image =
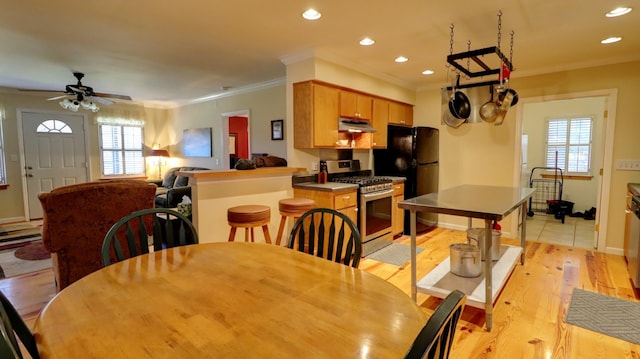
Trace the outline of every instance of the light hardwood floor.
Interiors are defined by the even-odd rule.
[[[466,306],[458,327],[450,358],[640,358],[640,346],[567,324],[564,320],[573,289],[579,288],[621,298],[637,301],[639,297],[629,282],[624,257],[604,254],[589,250],[548,243],[530,241],[527,245],[525,266],[517,265],[509,281],[498,298],[494,311],[494,326],[491,332],[485,331],[483,310]],[[0,281],[0,288],[12,301],[31,327],[40,310],[55,293],[51,271],[46,271]],[[449,255],[449,243],[465,241],[465,232],[437,229],[418,238],[418,245],[426,249],[418,255],[418,277],[422,277]],[[359,268],[387,280],[410,294],[410,267],[408,263],[400,267],[363,258]],[[425,313],[431,314],[441,301],[423,294],[418,294],[418,302]],[[408,243],[408,237],[400,237],[399,242]],[[504,239],[514,245],[520,241]]]

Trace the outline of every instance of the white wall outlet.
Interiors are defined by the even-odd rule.
[[[313,171],[318,171],[318,162],[313,161],[311,166]]]
[[[628,160],[616,160],[615,167],[618,170],[636,171],[640,171],[640,160],[630,160],[626,159]]]

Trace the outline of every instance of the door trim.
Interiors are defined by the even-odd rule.
[[[251,157],[251,130],[250,132],[251,124],[251,118],[249,110],[240,110],[238,111],[221,113],[221,127],[222,129],[221,134],[222,152],[222,157],[220,162],[223,169],[228,170],[230,166],[229,153],[229,117],[247,117],[248,149],[248,153]]]
[[[545,96],[541,96],[526,98],[520,98],[520,104],[531,103],[535,103],[559,100],[567,100],[591,97],[604,97],[606,102],[606,110],[609,113],[604,117],[605,125],[605,130],[603,148],[603,174],[599,177],[596,204],[598,209],[596,213],[596,230],[594,239],[596,250],[602,252],[609,252],[613,254],[620,254],[613,248],[607,247],[608,213],[610,199],[609,195],[610,191],[611,183],[613,156],[613,144],[615,128],[617,96],[617,89],[604,89],[600,90],[569,93]],[[523,123],[523,110],[524,106],[517,106],[516,120],[515,137],[515,148],[518,149],[518,155],[514,156],[514,172],[513,185],[519,188],[522,174],[521,158],[520,154],[521,150],[521,138]],[[517,233],[517,226],[519,221],[513,221],[511,228],[512,233]]]
[[[19,151],[20,169],[22,190],[23,202],[23,213],[25,220],[29,220],[28,187],[27,189],[26,172],[25,168],[26,163],[24,143],[23,122],[23,113],[31,113],[65,115],[69,115],[69,112],[65,111],[50,111],[38,109],[22,108],[17,108],[17,118],[18,140]],[[87,178],[90,182],[91,165],[89,149],[89,126],[88,115],[85,113],[74,113],[74,114],[83,116],[83,123],[84,131],[86,164],[85,169]]]

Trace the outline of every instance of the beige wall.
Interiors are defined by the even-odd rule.
[[[57,113],[69,113],[58,106],[58,101],[45,101],[49,96],[26,95],[14,91],[8,90],[0,93],[0,102],[5,108],[5,118],[3,122],[3,137],[5,148],[6,167],[9,187],[7,190],[0,190],[0,202],[6,205],[0,206],[0,223],[22,221],[26,218],[24,209],[23,190],[23,177],[24,173],[20,160],[23,150],[20,146],[20,132],[18,128],[18,111],[31,111]],[[89,180],[98,180],[101,174],[99,145],[98,140],[98,127],[94,122],[94,113],[78,110],[78,114],[86,115],[87,121],[86,131],[88,140],[87,144],[89,151]],[[155,132],[156,123],[167,122],[167,110],[145,108],[145,115],[147,122],[145,129],[145,141],[149,145],[155,141]],[[143,107],[139,105],[124,105],[114,104],[113,107],[118,108]],[[147,168],[148,174],[151,169]]]
[[[440,188],[447,188],[462,184],[500,185],[509,186],[514,184],[514,174],[519,172],[515,159],[520,152],[516,145],[516,115],[517,111],[510,111],[503,125],[497,126],[482,123],[462,126],[456,130],[440,123],[440,93],[438,89],[418,91],[413,124],[440,128]],[[629,63],[598,67],[523,78],[518,78],[516,71],[510,85],[517,90],[521,101],[531,98],[544,98],[558,95],[612,89],[617,90],[617,104],[615,104],[615,114],[609,114],[610,118],[615,116],[615,130],[613,138],[613,160],[620,159],[640,159],[640,147],[636,145],[640,126],[636,109],[637,97],[640,92],[640,62]],[[611,168],[605,168],[611,175],[611,187],[608,195],[610,200],[608,208],[601,209],[603,213],[607,213],[608,225],[606,233],[607,241],[604,245],[608,250],[615,252],[623,247],[625,195],[627,182],[640,182],[640,171],[618,171]],[[441,216],[441,222],[467,226],[464,219]]]
[[[171,123],[164,128],[172,154],[177,154],[171,165],[184,165],[204,167],[214,169],[223,169],[223,148],[224,144],[222,122],[223,114],[242,112],[246,111],[249,115],[250,139],[250,152],[255,153],[267,153],[287,159],[287,146],[291,135],[287,121],[285,121],[285,141],[271,140],[271,120],[284,119],[286,114],[285,105],[285,86],[281,84],[271,87],[255,91],[184,106],[171,110]],[[210,126],[213,130],[213,158],[182,157],[182,151],[183,146],[182,139],[183,130],[193,128],[202,128]]]
[[[517,143],[516,111],[510,110],[502,127],[483,123],[464,125],[456,129],[441,124],[440,103],[441,99],[439,89],[422,90],[415,93],[396,85],[319,60],[311,59],[287,65],[286,85],[182,107],[172,110],[168,114],[162,110],[147,110],[147,116],[152,119],[144,130],[148,144],[158,143],[164,146],[169,145],[176,165],[184,163],[214,168],[216,156],[220,156],[222,143],[219,126],[221,113],[247,110],[251,113],[252,151],[279,154],[288,159],[290,165],[310,168],[311,164],[319,159],[317,150],[294,150],[292,138],[292,83],[313,78],[414,104],[414,125],[440,128],[440,189],[468,183],[475,184],[512,186],[519,170],[516,165],[520,153]],[[622,64],[519,78],[516,71],[510,85],[518,91],[521,103],[526,103],[527,98],[543,98],[566,94],[613,89],[617,91],[617,102],[614,106],[615,130],[613,137],[613,160],[620,159],[640,159],[640,147],[636,146],[640,125],[635,107],[640,88],[640,61]],[[11,154],[18,154],[16,119],[16,107],[22,107],[58,111],[59,106],[32,97],[0,94],[0,99],[7,110],[7,118],[4,122],[10,189],[0,192],[0,201],[19,205],[0,208],[0,219],[21,216],[22,192],[19,163],[10,161]],[[607,195],[610,200],[608,208],[598,209],[607,214],[608,222],[606,247],[613,250],[622,248],[624,227],[625,189],[628,182],[640,182],[640,171],[622,171],[606,168],[611,174],[611,188]],[[206,159],[180,158],[182,130],[196,127],[214,127],[214,158]],[[97,147],[97,132],[90,118],[92,179],[100,168]],[[285,141],[271,141],[269,130],[270,120],[285,118]],[[441,223],[465,228],[466,220],[441,215]]]

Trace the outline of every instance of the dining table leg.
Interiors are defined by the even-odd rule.
[[[417,274],[416,249],[417,245],[416,240],[416,210],[410,210],[410,214],[411,246],[411,298],[415,301],[417,301]]]
[[[492,260],[491,256],[492,238],[492,221],[489,219],[485,219],[485,238],[484,245],[481,249],[485,259],[484,263],[485,285],[485,317],[487,330],[491,332],[492,326],[493,298],[492,291]]]

